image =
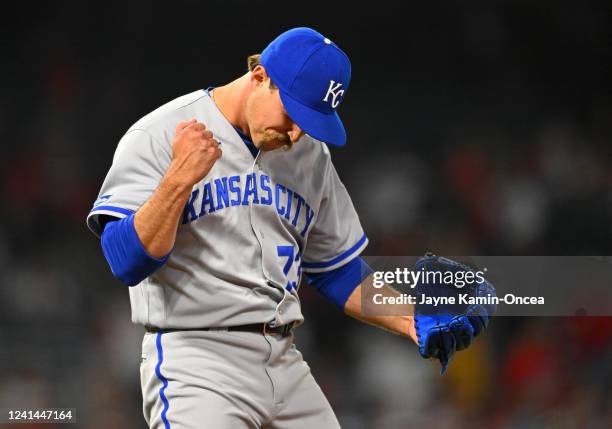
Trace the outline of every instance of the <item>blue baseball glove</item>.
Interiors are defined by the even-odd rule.
[[[419,352],[423,358],[435,358],[441,362],[441,374],[444,374],[454,353],[468,347],[475,338],[486,329],[496,309],[496,303],[491,303],[496,295],[494,287],[478,272],[467,266],[449,259],[428,253],[417,260],[416,270],[423,272],[415,287],[416,301],[414,312],[415,327],[419,344]]]

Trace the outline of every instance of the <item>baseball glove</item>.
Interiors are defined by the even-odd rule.
[[[485,330],[496,310],[495,297],[495,288],[483,277],[482,273],[460,263],[428,253],[417,260],[416,270],[422,273],[415,287],[416,295],[416,302],[414,311],[415,327],[419,344],[419,351],[422,357],[438,359],[441,363],[441,374],[444,374],[454,353],[468,347],[476,336]]]

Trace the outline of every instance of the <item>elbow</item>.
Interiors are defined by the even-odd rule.
[[[128,286],[135,286],[148,277],[149,274],[140,272],[137,272],[130,267],[124,266],[119,265],[119,266],[111,264],[108,260],[112,275],[124,284]]]
[[[160,259],[151,257],[146,251],[140,242],[133,225],[133,215],[118,221],[109,222],[106,226],[101,238],[101,246],[105,257],[114,276],[123,283],[129,286],[135,286],[151,275],[158,269],[165,264],[170,254]]]
[[[134,254],[129,253],[123,243],[117,241],[117,237],[105,232],[102,237],[102,247],[105,258],[113,276],[127,286],[135,286],[151,274],[142,268],[142,263],[138,263],[139,258]]]
[[[345,306],[350,296],[366,277],[372,273],[373,271],[361,257],[356,257],[345,265],[334,270],[322,273],[310,274],[306,273],[308,281],[314,288],[338,308],[344,312]]]

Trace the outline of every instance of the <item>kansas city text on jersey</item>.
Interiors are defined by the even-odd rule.
[[[218,178],[199,184],[192,192],[183,214],[182,223],[185,224],[207,215],[229,207],[240,206],[246,206],[250,204],[269,205],[274,204],[278,215],[283,217],[300,231],[300,235],[304,237],[314,218],[315,212],[302,196],[293,190],[278,183],[272,185],[269,176],[263,174],[252,173],[241,176],[236,175]]]

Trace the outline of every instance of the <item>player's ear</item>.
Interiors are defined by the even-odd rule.
[[[251,72],[251,77],[252,83],[258,86],[264,83],[268,77],[265,68],[260,64],[255,67]]]
[[[298,141],[305,133],[304,132],[297,124],[293,123],[292,122],[292,127],[288,134],[290,138],[290,140],[294,143]]]

